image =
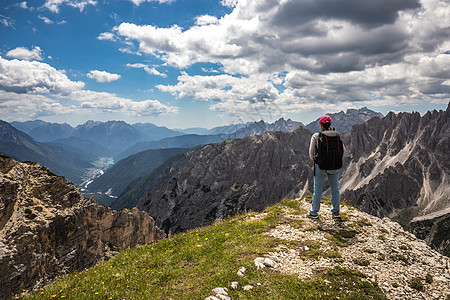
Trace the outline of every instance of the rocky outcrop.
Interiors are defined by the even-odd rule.
[[[347,158],[346,168],[341,179],[343,190],[343,196],[362,210],[381,217],[388,216],[395,219],[404,225],[414,220],[430,219],[446,213],[450,212],[450,163],[448,159],[448,154],[450,149],[449,108],[445,111],[437,111],[429,112],[421,117],[419,113],[402,113],[398,114],[390,113],[383,120],[373,119],[364,124],[355,126],[350,136],[345,140],[349,154]]]
[[[152,179],[167,178],[167,180],[147,193],[139,202],[138,208],[146,211],[155,218],[157,225],[169,234],[208,224],[214,221],[243,211],[252,210],[257,211],[277,202],[282,198],[297,195],[303,195],[308,184],[312,179],[312,164],[308,154],[310,134],[303,126],[291,133],[268,132],[261,136],[253,136],[245,139],[229,140],[216,144],[212,144],[189,152],[162,169],[167,172]]]
[[[450,213],[442,216],[430,219],[419,221],[412,222],[406,226],[407,230],[413,233],[419,238],[424,240],[435,249],[446,256],[450,257]]]
[[[104,206],[100,206],[92,199],[84,199],[75,186],[63,177],[57,176],[46,168],[36,163],[20,163],[2,155],[0,159],[0,266],[0,299],[8,299],[15,293],[24,289],[33,289],[43,285],[64,272],[77,271],[91,266],[118,250],[152,242],[164,237],[164,233],[155,226],[152,218],[147,214],[136,209],[114,211]]]

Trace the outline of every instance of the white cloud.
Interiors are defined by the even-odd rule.
[[[158,85],[157,88],[162,91],[171,93],[179,98],[193,98],[199,100],[206,101],[210,100],[223,102],[228,100],[251,102],[254,103],[258,102],[265,103],[272,101],[278,97],[278,90],[263,76],[256,75],[251,77],[235,77],[230,75],[202,76],[191,76],[184,72],[178,77],[178,84],[173,86]]]
[[[39,116],[59,114],[95,112],[113,112],[122,113],[132,116],[145,116],[177,113],[179,108],[165,105],[156,100],[136,101],[132,99],[124,98],[112,93],[85,90],[83,82],[70,80],[64,72],[56,69],[47,64],[41,62],[12,59],[8,60],[0,57],[0,115],[12,115]],[[106,74],[100,73],[100,75],[109,78],[114,74]]]
[[[53,21],[47,17],[43,16],[39,16],[37,17],[45,22],[44,23],[48,24],[52,24],[55,22]]]
[[[165,105],[156,100],[133,101],[132,99],[123,98],[111,93],[80,90],[71,94],[71,97],[76,99],[80,104],[81,108],[85,109],[96,110],[103,112],[107,112],[111,113],[116,112],[121,112],[136,117],[143,116],[171,114],[178,112],[178,108]]]
[[[11,18],[0,14],[0,24],[1,24],[6,27],[16,28],[14,26],[15,21],[11,19]]]
[[[141,68],[145,70],[148,74],[159,76],[166,78],[167,76],[166,74],[162,73],[161,73],[153,67],[151,67],[147,65],[139,63],[134,63],[136,64],[129,64],[125,65],[128,67],[135,68]]]
[[[208,15],[203,15],[195,18],[196,24],[196,25],[201,26],[213,24],[217,24],[218,22],[218,21],[217,17]]]
[[[95,80],[98,82],[110,82],[115,81],[121,78],[121,75],[117,74],[107,73],[109,72],[96,70],[91,70],[87,75],[87,77]]]
[[[221,0],[221,4],[224,6],[232,8],[236,6],[238,2],[238,0]]]
[[[97,39],[102,40],[115,41],[117,39],[113,33],[107,32],[103,32],[105,33],[101,33],[97,38]]]
[[[35,46],[32,50],[29,50],[23,47],[18,47],[9,51],[5,54],[9,57],[26,60],[42,60],[42,51],[39,47]]]
[[[46,1],[43,6],[44,7],[55,13],[59,13],[59,9],[61,5],[67,5],[72,7],[77,8],[82,12],[86,6],[91,5],[95,6],[96,4],[97,6],[97,1],[91,0],[46,0]]]
[[[341,0],[337,6],[336,1],[328,0],[321,1],[221,0],[222,5],[233,8],[232,12],[220,18],[207,15],[195,17],[195,26],[185,29],[175,24],[166,28],[128,23],[123,23],[113,29],[113,33],[122,40],[134,42],[140,54],[154,56],[166,65],[181,69],[187,68],[197,63],[220,64],[225,75],[211,76],[190,76],[186,72],[178,77],[178,84],[157,86],[162,91],[171,93],[179,98],[191,98],[203,101],[215,101],[210,108],[215,110],[234,112],[234,106],[259,109],[269,103],[285,110],[305,111],[329,105],[350,107],[360,104],[386,105],[413,104],[428,101],[443,103],[449,99],[450,92],[448,84],[450,54],[440,54],[450,49],[448,34],[450,9],[446,0],[382,0],[371,3],[357,0]]]
[[[20,7],[24,9],[27,9],[28,8],[27,3],[28,2],[24,1],[20,3]]]
[[[73,90],[78,90],[84,87],[84,83],[71,81],[63,72],[55,69],[49,65],[41,62],[33,61],[19,60],[15,59],[11,60],[4,59],[0,57],[0,90],[22,94],[28,93],[33,94],[58,94],[65,95],[70,94]]]

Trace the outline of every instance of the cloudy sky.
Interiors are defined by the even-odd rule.
[[[385,114],[389,111],[418,111],[422,113],[430,109],[445,109],[450,101],[450,7],[448,0],[383,0],[371,1],[349,0],[41,0],[0,0],[0,118],[6,121],[40,119],[52,122],[67,122],[75,126],[88,120],[124,120],[130,123],[149,122],[174,128],[207,127],[264,119],[271,122],[282,116],[307,123],[317,118],[320,114],[365,106]]]

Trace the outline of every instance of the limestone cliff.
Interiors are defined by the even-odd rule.
[[[104,206],[100,206],[92,199],[84,199],[75,186],[63,177],[57,176],[41,165],[29,162],[21,163],[3,155],[0,159],[0,266],[0,299],[8,299],[15,293],[24,289],[33,289],[43,285],[63,273],[80,270],[92,266],[115,251],[142,244],[150,243],[164,237],[164,233],[156,227],[152,218],[148,214],[135,209],[114,211]]]
[[[437,111],[429,112],[422,116],[418,113],[403,113],[397,114],[391,113],[381,120],[375,118],[364,124],[355,126],[347,142],[349,154],[345,170],[341,179],[343,196],[363,211],[382,217],[387,216],[394,218],[404,225],[410,222],[433,218],[450,212],[449,183],[450,165],[448,157],[450,144],[450,133],[449,124],[450,108],[445,111]]]

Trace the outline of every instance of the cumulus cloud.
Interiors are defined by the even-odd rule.
[[[42,60],[42,51],[39,47],[35,46],[32,50],[28,50],[27,48],[23,47],[18,47],[9,51],[5,54],[9,57],[26,60],[30,61],[31,60]]]
[[[439,102],[448,101],[448,56],[445,52],[450,48],[448,40],[450,8],[445,0],[387,0],[373,1],[345,0],[337,2],[333,0],[318,1],[222,0],[222,5],[232,8],[231,12],[220,18],[204,15],[195,18],[195,25],[185,29],[175,24],[166,28],[128,23],[123,23],[113,29],[111,34],[127,42],[133,41],[141,54],[153,56],[164,64],[176,68],[185,69],[197,63],[221,64],[224,75],[210,76],[190,76],[186,72],[178,77],[178,84],[157,87],[162,91],[184,98],[215,101],[210,108],[217,110],[234,110],[233,105],[261,107],[269,103],[281,107],[302,111],[319,107],[325,104],[350,107],[355,104],[394,105],[427,101]],[[242,84],[251,87],[246,91],[241,91]],[[254,99],[269,99],[264,101]]]
[[[21,94],[0,90],[0,112],[3,114],[13,116],[15,117],[23,114],[26,118],[33,117],[38,117],[50,115],[56,115],[76,112],[76,108],[72,106],[63,107],[58,101],[44,95],[32,94]]]
[[[21,60],[16,59],[10,60],[4,59],[0,57],[0,90],[22,94],[28,93],[35,94],[56,94],[65,95],[70,94],[73,90],[78,90],[84,87],[84,83],[79,81],[76,82],[69,79],[64,72],[57,70],[49,65],[41,62]]]
[[[83,82],[70,80],[64,71],[58,70],[43,62],[13,59],[9,60],[0,57],[0,113],[4,115],[18,115],[37,116],[98,111],[105,112],[118,112],[134,116],[144,116],[177,113],[179,108],[165,105],[156,100],[136,101],[132,99],[124,98],[112,93],[85,90]],[[91,72],[102,78],[111,78],[118,74],[100,73]],[[74,103],[70,105],[62,103]]]
[[[113,33],[107,32],[103,32],[105,33],[101,33],[97,38],[97,39],[102,40],[115,41],[117,39]]]
[[[238,0],[221,0],[221,4],[224,6],[229,7],[231,8],[236,6],[238,2]]]
[[[208,15],[204,15],[196,17],[195,22],[196,25],[201,26],[212,24],[217,24],[218,22],[218,21],[217,17]]]
[[[145,70],[148,74],[159,76],[166,78],[167,76],[166,74],[162,73],[161,73],[153,67],[151,67],[147,65],[139,63],[134,63],[136,64],[129,64],[125,65],[128,67],[135,68],[141,68]]]
[[[163,104],[156,100],[152,100],[134,101],[130,99],[120,97],[111,93],[81,90],[72,93],[71,97],[77,99],[80,103],[82,109],[94,109],[103,112],[122,112],[132,116],[153,116],[176,113],[178,112],[178,107],[170,107]]]
[[[77,8],[82,12],[86,6],[91,5],[95,6],[96,4],[97,6],[97,1],[91,0],[46,0],[46,1],[43,6],[44,7],[55,13],[59,13],[59,9],[61,5],[67,5],[72,7]]]
[[[91,70],[86,76],[89,78],[96,80],[98,82],[110,82],[115,81],[121,78],[121,75],[117,74],[107,73],[109,72],[96,70]]]

